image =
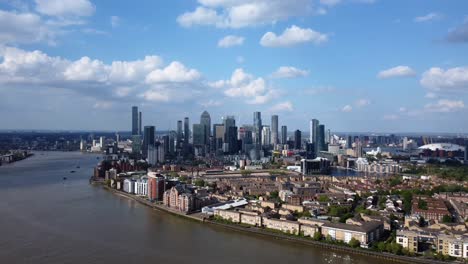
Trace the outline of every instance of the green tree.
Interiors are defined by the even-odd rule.
[[[318,241],[320,241],[322,239],[322,235],[321,233],[317,231],[318,232],[315,232],[313,236],[313,240]]]
[[[378,242],[377,245],[377,249],[380,253],[381,252],[385,251],[386,247],[386,246],[385,242]]]
[[[428,210],[428,206],[426,201],[420,198],[419,197],[418,204],[418,208],[422,210]]]
[[[451,216],[449,215],[444,215],[442,219],[442,222],[445,223],[452,223],[453,221]]]
[[[360,241],[356,239],[354,237],[352,238],[351,239],[348,244],[352,247],[354,248],[358,248],[360,245]]]
[[[320,195],[318,198],[318,201],[321,202],[329,202],[330,200],[328,196],[324,195]]]
[[[196,179],[198,180],[195,180],[194,184],[196,185],[194,186],[202,187],[206,186],[206,182],[205,181],[201,179]]]

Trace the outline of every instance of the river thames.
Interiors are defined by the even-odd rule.
[[[390,263],[378,259],[330,251],[286,241],[237,232],[188,220],[151,209],[134,201],[121,197],[89,184],[88,180],[97,162],[96,155],[73,152],[39,152],[32,157],[22,161],[0,167],[0,263],[43,263],[47,264],[78,263],[208,263],[312,263],[316,264],[347,263]]]

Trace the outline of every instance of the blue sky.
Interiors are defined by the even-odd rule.
[[[254,111],[262,111],[264,123],[269,124],[271,114],[279,114],[281,125],[287,125],[289,130],[306,129],[311,118],[317,118],[333,131],[416,132],[468,132],[468,2],[463,0],[290,0],[217,0],[137,1],[47,0],[24,1],[18,0],[0,0],[0,111],[2,118],[0,129],[61,129],[130,130],[130,106],[137,105],[143,110],[144,124],[156,125],[157,129],[174,129],[178,120],[186,116],[197,122],[204,109],[209,110],[214,124],[224,115],[235,115],[239,124],[251,124]]]

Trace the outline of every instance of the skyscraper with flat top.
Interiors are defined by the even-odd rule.
[[[316,143],[317,141],[318,132],[319,120],[316,119],[312,119],[310,122],[310,143]]]
[[[186,117],[184,119],[184,145],[188,145],[189,143],[190,134],[189,123],[189,119],[190,118]]]
[[[142,112],[139,112],[138,121],[138,135],[140,135],[141,137],[142,133]]]
[[[133,106],[132,109],[132,135],[138,135],[138,129],[139,119],[138,108],[137,106]]]
[[[255,134],[254,143],[260,146],[262,142],[262,137],[261,133],[262,129],[262,125],[261,112],[254,112],[253,120],[254,132]]]
[[[277,145],[278,143],[278,115],[272,115],[271,120],[271,142],[273,145]]]
[[[200,124],[204,126],[204,130],[205,130],[204,134],[205,140],[204,138],[205,145],[208,145],[210,140],[211,132],[211,119],[210,114],[206,111],[204,111],[201,116],[200,120]]]
[[[143,145],[142,147],[143,155],[146,157],[148,157],[148,153],[147,153],[150,148],[150,146],[154,146],[155,142],[155,126],[145,126],[144,129]]]
[[[283,144],[283,145],[287,144],[287,126],[282,126],[281,129],[281,144]]]
[[[302,135],[300,130],[296,130],[294,133],[294,148],[297,149],[302,149]]]

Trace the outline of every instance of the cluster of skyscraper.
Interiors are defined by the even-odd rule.
[[[257,160],[275,151],[294,150],[303,150],[302,133],[299,129],[294,132],[293,137],[289,139],[287,126],[279,126],[279,115],[272,115],[270,126],[263,123],[261,112],[253,112],[253,125],[245,124],[237,127],[235,116],[224,116],[221,123],[212,124],[210,115],[206,110],[201,114],[199,123],[193,124],[191,131],[188,117],[177,121],[177,130],[168,132],[157,141],[155,135],[155,126],[145,126],[141,148],[139,148],[138,140],[141,135],[141,114],[136,107],[132,107],[132,137],[134,145],[133,150],[151,161],[157,162],[169,155],[173,158],[179,157],[184,158],[196,156],[223,155],[244,155],[253,160]],[[318,152],[326,150],[329,136],[325,134],[325,126],[316,119],[310,121],[310,142],[306,142],[307,157],[314,158]]]

